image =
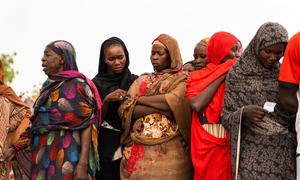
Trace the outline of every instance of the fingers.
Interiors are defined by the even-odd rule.
[[[116,90],[112,92],[107,96],[109,96],[108,100],[109,98],[109,101],[121,101],[126,97],[127,93],[126,91],[119,89]]]

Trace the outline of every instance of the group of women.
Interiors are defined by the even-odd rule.
[[[154,72],[135,76],[129,69],[129,53],[123,41],[116,37],[109,38],[101,44],[98,73],[91,81],[77,70],[75,48],[67,41],[54,41],[46,46],[42,60],[43,71],[48,76],[35,103],[32,111],[3,81],[3,69],[0,65],[0,120],[1,124],[0,143],[0,179],[7,179],[11,166],[17,179],[99,179],[103,180],[132,179],[196,179],[296,179],[296,148],[295,115],[276,104],[273,111],[268,111],[263,108],[266,102],[278,103],[278,77],[280,68],[279,61],[283,55],[288,42],[288,35],[286,30],[281,24],[269,22],[261,26],[243,53],[241,42],[231,33],[220,31],[200,41],[194,49],[194,60],[184,65],[176,39],[164,33],[153,40],[150,58]],[[27,117],[31,120],[26,130],[14,141],[9,141]]]

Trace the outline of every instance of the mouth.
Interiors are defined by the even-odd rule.
[[[117,72],[122,72],[123,70],[123,68],[121,67],[117,68],[115,68],[114,71]]]
[[[194,64],[195,68],[200,69],[205,67],[205,64],[201,63],[197,64]]]
[[[154,67],[157,67],[159,65],[155,63],[152,63],[153,68]]]

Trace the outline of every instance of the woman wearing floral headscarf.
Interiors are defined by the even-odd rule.
[[[32,166],[31,179],[86,179],[93,176],[99,166],[97,147],[97,126],[99,125],[101,116],[100,112],[101,102],[96,88],[92,82],[79,72],[76,63],[76,57],[74,48],[69,42],[63,41],[55,41],[46,46],[42,60],[42,64],[43,70],[48,77],[41,90],[40,95],[34,105],[34,114],[31,119],[32,123],[31,135],[32,139]]]
[[[187,75],[182,69],[182,61],[177,41],[169,35],[163,34],[155,39],[152,44],[152,49],[150,58],[155,72],[143,74],[132,84],[124,101],[119,108],[119,114],[122,120],[124,131],[120,142],[126,146],[123,152],[123,158],[121,162],[121,179],[166,179],[179,180],[192,178],[192,171],[188,147],[189,143],[190,117],[190,113],[188,105],[184,98],[186,86],[186,81]]]
[[[280,112],[275,105],[274,113],[270,108],[269,112],[263,108],[266,102],[270,102],[277,103],[278,91],[279,59],[283,56],[288,39],[288,35],[286,30],[281,24],[269,22],[264,24],[260,27],[237,63],[233,66],[226,79],[226,89],[223,112],[222,113],[222,122],[226,128],[230,131],[231,157],[233,165],[233,174],[236,179],[296,179],[295,174],[295,152],[296,144],[294,124],[294,120],[289,119],[287,115]]]

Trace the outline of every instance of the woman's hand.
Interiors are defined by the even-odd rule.
[[[259,106],[255,105],[248,105],[244,107],[242,114],[243,119],[244,119],[252,121],[261,121],[265,115],[265,114],[269,112],[268,111]]]
[[[12,160],[14,156],[16,151],[15,150],[14,148],[8,148],[4,153],[4,157],[3,158],[7,161],[11,161]]]
[[[87,180],[88,178],[88,164],[84,163],[80,163],[80,161],[76,166],[74,174],[74,180]]]
[[[105,97],[104,101],[108,102],[117,101],[122,101],[125,97],[127,94],[127,92],[121,89],[118,89],[110,93]]]

